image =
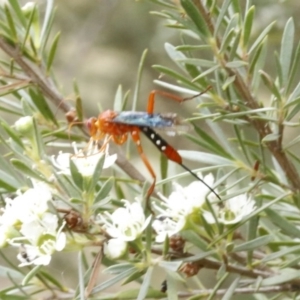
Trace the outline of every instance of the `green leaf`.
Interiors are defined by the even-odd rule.
[[[53,0],[48,0],[46,6],[45,14],[40,37],[39,42],[39,46],[41,46],[41,49],[44,49],[46,45],[49,35],[52,25],[53,18],[54,14],[53,7]]]
[[[237,60],[230,62],[226,63],[226,67],[229,68],[238,68],[243,67],[248,65],[248,62],[239,60]]]
[[[199,13],[198,9],[193,2],[194,1],[188,0],[180,0],[180,2],[182,6],[186,12],[188,16],[189,16],[196,26],[200,34],[207,38],[210,36],[211,36],[209,29],[204,19],[200,13]]]
[[[232,0],[231,3],[232,11],[233,9],[234,13],[239,13],[237,14],[242,15],[241,3],[240,0]]]
[[[90,181],[87,191],[89,193],[93,193],[96,186],[98,182],[102,172],[105,160],[105,155],[104,152],[101,158],[97,161],[97,165],[95,167],[94,172]],[[93,155],[101,155],[97,153]]]
[[[103,282],[95,287],[92,291],[93,294],[98,293],[101,291],[114,285],[120,281],[128,277],[132,274],[136,272],[136,268],[134,267],[132,267],[132,268],[124,270],[124,271],[113,277]]]
[[[239,30],[236,34],[234,38],[233,39],[232,43],[230,47],[230,53],[228,59],[228,61],[232,61],[237,57],[237,53],[239,53],[239,49],[238,49],[240,44],[241,34],[241,30]]]
[[[45,278],[60,290],[63,291],[65,290],[65,286],[58,280],[60,279],[57,279],[52,275],[44,271],[41,271],[42,276]]]
[[[267,38],[265,38],[261,43],[259,47],[256,49],[250,62],[249,70],[248,72],[251,77],[252,75],[252,83],[251,87],[255,93],[258,89],[260,84],[261,78],[259,71],[264,67],[266,61],[267,49]]]
[[[175,274],[172,272],[167,272],[167,277],[166,281],[167,287],[167,291],[168,299],[177,300],[178,298],[178,281]]]
[[[119,85],[116,92],[114,100],[114,105],[113,107],[114,111],[119,112],[123,110],[122,107],[123,109],[123,96],[122,87],[123,86]]]
[[[300,230],[285,218],[273,210],[269,208],[268,207],[265,211],[265,212],[268,216],[270,221],[285,232],[287,235],[295,237],[300,238]]]
[[[212,138],[211,134],[207,133],[207,131],[202,129],[194,124],[193,123],[195,132],[197,134],[203,139],[209,148],[212,149],[212,152],[221,156],[223,156],[229,159],[232,159],[231,155],[217,142],[217,139]]]
[[[167,178],[168,172],[168,165],[169,161],[167,157],[166,156],[161,154],[160,157],[160,171],[161,179],[163,179]],[[166,194],[167,192],[167,186],[165,185],[163,185],[163,194]]]
[[[76,103],[75,108],[76,106],[76,112],[79,123],[83,121],[83,114],[82,101],[82,97],[81,99],[79,88],[77,83],[75,79],[73,82],[73,88],[75,93],[76,99]]]
[[[265,263],[269,261],[274,261],[279,258],[283,258],[288,255],[295,253],[297,253],[297,255],[300,251],[300,245],[296,245],[298,246],[292,246],[294,247],[289,246],[286,248],[285,248],[282,250],[268,254],[262,259],[262,262]]]
[[[221,299],[222,300],[229,300],[233,299],[234,294],[236,289],[238,286],[239,282],[241,278],[239,275],[238,277],[234,279],[229,287],[230,288],[226,288],[226,292]]]
[[[27,166],[23,161],[14,158],[10,160],[13,165],[17,170],[21,171],[22,174],[36,179],[40,181],[48,182],[46,178],[40,173],[36,170],[33,170],[32,167]]]
[[[227,12],[228,12],[228,8],[232,1],[233,0],[225,0],[224,2],[223,0],[222,6],[217,19],[216,22],[214,36],[216,37],[220,28],[220,25],[224,22],[224,18]]]
[[[70,170],[72,178],[76,186],[81,190],[83,189],[83,178],[76,165],[72,159],[70,159]]]
[[[219,279],[217,283],[215,285],[212,291],[210,293],[208,298],[207,296],[207,300],[212,300],[216,298],[217,297],[215,297],[218,291],[221,287],[224,282],[230,274],[230,273],[226,271],[227,269],[227,267],[224,262],[219,270],[218,269],[217,279]]]
[[[38,265],[36,266],[29,271],[24,278],[22,282],[22,285],[26,285],[25,286],[36,276],[37,276],[38,273],[42,267],[41,265]]]
[[[299,98],[300,94],[300,82],[299,82],[289,97],[286,102],[285,107],[288,107],[294,100]]]
[[[7,267],[0,265],[0,275],[2,278],[6,278],[8,277],[20,280],[25,276],[22,273],[17,270]]]
[[[250,55],[256,48],[260,46],[260,45],[267,35],[272,28],[275,23],[276,22],[273,22],[267,26],[255,41],[252,45],[249,51],[248,50],[248,55]]]
[[[185,67],[184,63],[182,63],[179,61],[187,59],[186,55],[183,53],[177,50],[176,51],[176,47],[169,43],[165,43],[164,47],[168,55],[173,61],[181,70],[185,72]]]
[[[262,144],[273,141],[276,141],[280,138],[280,134],[276,133],[271,133],[273,134],[269,134],[264,137],[261,141]]]
[[[139,64],[137,76],[135,83],[136,82],[133,95],[133,101],[131,110],[134,111],[136,111],[139,95],[139,92],[141,83],[142,73],[144,66],[146,58],[148,51],[147,49],[143,51]]]
[[[236,77],[236,75],[228,77],[222,87],[223,90],[225,90],[235,81]]]
[[[207,243],[202,240],[197,233],[191,230],[186,230],[181,232],[181,236],[185,239],[190,242],[198,248],[206,252],[208,247],[207,248]]]
[[[167,234],[163,244],[163,257],[169,256],[168,255],[170,247],[170,240],[168,235]]]
[[[132,274],[122,282],[123,285],[127,285],[126,284],[136,280],[138,280],[145,274],[146,270],[137,270],[136,272]]]
[[[243,45],[246,49],[248,45],[248,44],[251,34],[252,27],[254,16],[255,10],[255,6],[251,6],[249,10],[247,12],[245,18],[243,30]]]
[[[7,20],[8,25],[10,30],[11,37],[16,44],[18,40],[17,32],[15,26],[14,21],[8,6],[6,5],[4,5],[4,9]]]
[[[8,0],[16,15],[23,26],[25,29],[26,27],[26,19],[22,10],[21,9],[20,4],[19,6],[19,1],[17,0]]]
[[[180,82],[181,82],[188,87],[192,89],[197,90],[198,88],[199,87],[195,84],[191,83],[189,79],[186,78],[186,76],[184,76],[176,72],[169,68],[164,67],[159,65],[154,65],[153,68],[164,74],[168,75],[168,76],[172,77]],[[198,80],[195,77],[194,81]],[[219,66],[215,67],[218,68],[218,67]]]
[[[287,282],[291,281],[294,279],[298,279],[300,276],[300,271],[298,270],[287,268],[280,271],[280,274],[272,276],[273,277],[266,278],[261,281],[261,286],[269,286],[278,285]]]
[[[128,300],[137,299],[139,293],[139,289],[130,289],[128,290],[123,291],[113,294],[109,293],[106,293],[102,295],[97,295],[97,300],[117,300],[115,299],[122,300]],[[155,290],[151,288],[149,288],[146,296],[145,299],[161,299],[165,297],[165,294],[157,290]]]
[[[255,239],[259,233],[258,232],[260,218],[259,216],[255,216],[249,220],[248,228],[247,231],[247,235],[246,239],[250,241]],[[252,251],[248,251],[247,254],[247,259],[248,265],[252,265],[252,261],[253,255],[254,250]],[[256,203],[257,207],[261,207],[262,203],[262,201],[259,197],[257,200],[256,198]]]
[[[183,64],[188,64],[196,66],[207,67],[212,67],[217,65],[216,62],[211,61],[209,60],[194,58],[181,58],[176,60],[178,61],[176,62],[185,63]]]
[[[37,92],[30,88],[29,91],[30,96],[32,100],[36,107],[39,111],[45,118],[47,120],[52,121],[55,125],[59,126],[58,125],[57,121],[48,104],[48,103],[42,94],[38,91]]]
[[[33,145],[32,143],[33,148],[35,145],[37,149],[36,153],[38,154],[40,158],[44,157],[45,151],[45,144],[42,139],[40,132],[38,129],[37,123],[35,119],[33,117],[33,126],[34,142],[35,144]]]
[[[114,179],[115,178],[111,177],[103,184],[98,192],[95,197],[94,203],[96,203],[107,197],[112,189],[114,184]]]
[[[233,39],[236,34],[236,30],[237,29],[233,28],[223,37],[222,43],[220,49],[220,51],[218,52],[222,53],[226,52],[228,47],[231,43]]]
[[[270,235],[265,235],[267,236],[262,236],[257,238],[235,246],[232,252],[236,252],[253,250],[266,245],[270,243],[274,238],[274,237]]]
[[[139,293],[137,299],[138,300],[143,300],[147,298],[147,292],[148,292],[152,277],[153,269],[155,269],[151,266],[149,267],[148,268],[146,274],[145,273],[144,278],[142,283],[140,287]]]
[[[288,81],[287,86],[285,91],[287,95],[288,94],[291,88],[295,78],[296,73],[298,75],[299,66],[300,60],[300,42],[299,42],[296,49],[294,56],[294,58],[291,66],[291,70],[289,76],[289,77]]]
[[[214,255],[217,254],[216,250],[209,250],[211,251],[206,251],[199,254],[194,254],[193,256],[186,258],[184,258],[183,257],[182,262],[195,262],[200,260],[206,257],[209,257]]]
[[[283,86],[283,76],[281,64],[279,60],[279,57],[277,51],[275,51],[274,54],[276,68],[277,76],[277,82],[276,82],[279,88]]]
[[[294,23],[292,18],[290,18],[287,22],[284,30],[281,42],[280,59],[280,63],[282,71],[282,75],[283,79],[282,86],[285,87],[286,85],[290,70],[290,66],[292,58],[293,49],[293,45],[295,29]]]
[[[185,51],[202,50],[208,50],[206,49],[210,50],[212,48],[208,45],[178,45],[180,46],[176,46],[175,49],[177,51]]]
[[[203,163],[212,165],[225,166],[234,166],[234,161],[232,161],[224,157],[217,155],[203,152],[199,151],[185,150],[180,150],[179,152],[182,157],[186,159]]]
[[[46,68],[47,75],[49,75],[51,67],[52,67],[52,63],[53,63],[57,48],[57,47],[59,40],[60,36],[60,32],[58,32],[55,37],[54,36],[53,42],[50,48]]]
[[[14,130],[12,130],[9,125],[4,122],[2,120],[0,123],[2,128],[3,128],[12,140],[19,146],[24,149],[24,146],[21,139],[19,137]]]
[[[20,188],[20,183],[13,177],[8,174],[8,173],[1,170],[0,171],[0,189],[2,189],[9,192],[13,192]]]
[[[120,263],[110,266],[104,270],[104,273],[111,274],[118,274],[124,272],[128,270],[132,270],[133,266],[131,263],[125,262],[124,263]],[[137,269],[135,268],[134,268],[135,269],[134,274]]]
[[[193,78],[192,82],[195,82],[204,77],[205,77],[210,74],[216,71],[216,70],[222,68],[218,65],[215,66],[210,68],[203,72],[200,72],[202,73],[198,76],[194,78]]]
[[[79,279],[78,286],[80,297],[81,300],[85,299],[85,288],[84,271],[84,260],[83,253],[84,252],[80,251],[78,253],[78,264],[77,262],[78,268],[78,277]]]
[[[262,70],[259,71],[259,72],[264,83],[279,101],[281,101],[282,100],[281,95],[275,82],[267,73]]]

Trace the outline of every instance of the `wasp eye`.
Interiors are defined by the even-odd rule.
[[[95,123],[95,118],[92,118],[88,119],[86,122],[85,120],[85,124],[89,130],[92,128],[93,128],[93,126]]]

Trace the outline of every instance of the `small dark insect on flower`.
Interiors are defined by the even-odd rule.
[[[161,285],[161,287],[160,291],[164,293],[168,292],[167,291],[167,282],[168,281],[164,280]]]
[[[24,244],[21,244],[19,248],[19,253],[22,258],[27,262],[31,262],[31,258],[29,256],[27,252],[27,250]]]

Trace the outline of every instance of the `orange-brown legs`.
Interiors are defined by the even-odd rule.
[[[139,128],[137,127],[131,131],[131,134],[132,138],[136,145],[140,156],[153,179],[153,181],[149,189],[148,189],[146,197],[147,201],[147,206],[152,213],[153,213],[152,208],[151,210],[151,205],[149,205],[149,201],[148,201],[151,195],[154,191],[156,180],[156,175],[149,161],[145,155],[143,151],[141,144],[139,132]]]
[[[193,99],[205,93],[213,87],[209,86],[204,90],[204,91],[196,95],[189,97],[183,98],[173,94],[164,91],[158,90],[153,90],[149,95],[148,100],[147,111],[149,114],[153,114],[154,111],[155,95],[160,95],[180,103],[185,101]]]

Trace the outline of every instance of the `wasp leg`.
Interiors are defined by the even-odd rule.
[[[208,86],[204,91],[193,96],[184,98],[164,91],[158,90],[152,90],[149,95],[148,100],[147,111],[149,114],[153,114],[154,110],[155,99],[155,95],[160,95],[180,103],[185,101],[193,99],[205,93],[212,88],[212,86]]]
[[[152,212],[150,213],[154,214],[149,203],[149,199],[152,194],[154,191],[156,180],[156,175],[149,161],[144,153],[143,149],[141,145],[140,137],[139,132],[139,128],[134,128],[131,132],[131,134],[132,138],[136,145],[140,156],[143,161],[143,162],[151,175],[153,179],[153,181],[150,187],[147,192],[146,198],[147,204],[147,208]]]

